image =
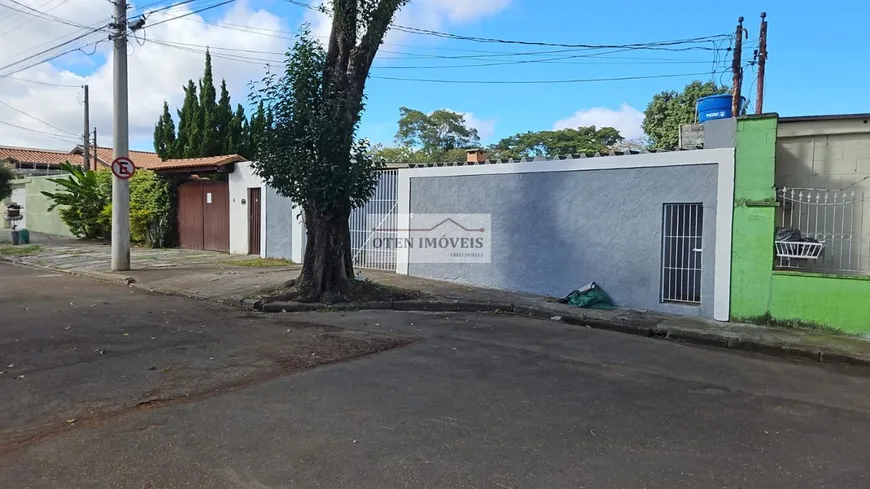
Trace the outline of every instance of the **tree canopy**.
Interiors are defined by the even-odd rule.
[[[654,148],[672,150],[677,148],[679,144],[679,125],[693,123],[696,119],[696,105],[699,98],[711,95],[728,93],[730,88],[718,85],[711,81],[706,82],[694,81],[685,86],[682,92],[670,91],[664,91],[656,94],[648,105],[644,113],[643,130],[648,135],[650,146]]]
[[[443,109],[436,110],[428,114],[418,110],[400,107],[399,128],[396,135],[396,141],[401,145],[421,152],[428,161],[443,161],[448,152],[452,150],[463,150],[480,146],[480,139],[477,129],[468,126],[463,114]]]
[[[515,159],[526,157],[550,157],[562,155],[577,155],[583,153],[592,153],[604,151],[624,140],[617,129],[610,127],[597,128],[594,126],[585,126],[574,129],[551,130],[521,133],[502,139],[489,147],[490,158]]]
[[[184,89],[184,100],[181,108],[177,110],[177,128],[166,102],[154,130],[154,149],[164,159],[205,157],[227,154],[239,154],[250,159],[255,158],[257,146],[254,141],[262,135],[268,115],[261,111],[256,112],[257,120],[248,121],[243,107],[239,104],[233,111],[231,98],[225,80],[221,81],[219,99],[215,87],[210,53],[206,51],[203,77],[199,81],[189,80]]]

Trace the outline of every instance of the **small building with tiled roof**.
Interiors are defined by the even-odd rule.
[[[155,165],[159,165],[162,161],[158,154],[153,152],[130,150],[129,157],[137,168],[150,169]],[[92,157],[92,160],[95,156],[96,164],[91,167],[97,170],[109,169],[114,158],[112,147],[99,147],[95,148],[91,147],[90,150]],[[79,162],[81,165],[81,157],[84,153],[83,145],[78,145],[70,152],[79,156]]]
[[[172,159],[165,160],[147,169],[163,173],[174,172],[213,172],[230,173],[233,171],[232,164],[249,161],[242,156],[235,154],[225,155],[198,158]]]
[[[82,157],[66,151],[52,150],[11,146],[0,146],[0,164],[14,169],[17,173],[35,175],[50,175],[60,173],[60,164],[67,162],[82,165]]]

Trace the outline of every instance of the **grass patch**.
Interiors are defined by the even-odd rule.
[[[4,255],[17,256],[22,256],[31,254],[41,250],[41,247],[36,245],[20,245],[18,246],[4,246],[0,247],[0,254]]]
[[[736,321],[791,330],[808,331],[848,336],[855,336],[855,334],[845,332],[835,327],[806,321],[792,320],[781,320],[775,319],[768,313],[761,316],[735,318]]]
[[[265,258],[257,257],[255,258],[237,260],[230,260],[223,262],[223,264],[232,266],[245,267],[258,268],[281,267],[293,265],[295,263],[289,260],[270,258]]]

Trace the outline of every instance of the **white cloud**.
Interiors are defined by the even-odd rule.
[[[262,79],[267,61],[281,62],[283,55],[221,51],[220,47],[283,54],[292,40],[239,31],[236,27],[289,31],[288,21],[265,10],[252,9],[246,0],[238,0],[216,23],[234,24],[231,29],[205,24],[200,13],[150,27],[162,20],[191,12],[187,4],[148,17],[144,36],[149,40],[142,47],[131,38],[128,54],[129,84],[129,125],[131,146],[135,149],[149,149],[154,127],[165,99],[173,112],[183,102],[183,87],[189,79],[198,80],[202,75],[204,58],[202,46],[211,46],[216,89],[225,77],[234,103],[246,105],[249,81]],[[71,149],[83,132],[81,90],[41,85],[0,76],[0,100],[66,131],[62,133],[0,104],[0,120],[30,129],[26,131],[0,124],[0,144],[62,149]],[[71,48],[102,40],[90,58],[83,53],[69,54],[51,64],[44,63],[12,75],[16,78],[77,86],[89,84],[91,109],[90,124],[98,128],[99,145],[112,145],[112,47],[105,32],[96,32],[66,47]],[[58,38],[71,39],[83,31],[75,27],[18,13],[4,11],[0,37],[16,42],[0,42],[0,68],[59,43]],[[398,23],[432,29],[447,28],[447,24],[471,22],[502,10],[512,0],[415,0],[399,14]],[[69,0],[44,6],[45,0],[21,0],[26,4],[49,11],[53,15],[84,25],[104,25],[111,21],[113,7],[110,2],[91,0]],[[305,16],[314,22],[315,35],[329,36],[330,18],[308,11]],[[492,133],[495,121],[478,119],[468,113],[469,122],[477,128],[483,138]],[[252,57],[263,61],[246,62],[226,58],[221,55]],[[180,49],[151,42],[155,40],[183,43]],[[394,30],[387,39],[393,42],[404,34]],[[15,67],[0,69],[0,75],[9,74]],[[414,39],[415,43],[436,42],[427,38]],[[34,131],[62,134],[60,139]],[[85,74],[78,76],[70,68]]]
[[[484,142],[494,135],[495,131],[496,119],[481,119],[477,117],[472,113],[468,112],[458,112],[463,115],[467,126],[477,129],[479,135],[482,142]]]
[[[623,102],[618,110],[602,107],[595,107],[578,111],[569,117],[557,121],[554,125],[554,130],[593,125],[597,127],[615,127],[625,139],[634,139],[645,137],[641,126],[644,117],[641,111]]]
[[[425,29],[436,30],[444,28],[448,24],[467,24],[498,13],[506,8],[513,0],[414,0],[404,7],[396,16],[395,23],[401,25]],[[311,24],[313,35],[324,41],[328,39],[331,29],[331,17],[321,12],[307,10],[303,17],[303,21]],[[395,44],[410,35],[405,32],[392,29],[388,32],[384,44]]]
[[[196,45],[183,47],[197,52],[182,50],[146,41],[141,47],[131,38],[128,50],[130,143],[141,142],[140,149],[149,149],[154,126],[165,99],[173,111],[183,100],[183,87],[189,79],[197,80],[202,76],[204,57],[201,46],[212,46],[215,85],[218,90],[221,78],[225,78],[234,103],[246,103],[248,91],[247,82],[262,78],[264,61],[253,64],[222,58],[219,47],[280,53],[287,49],[287,40],[221,28],[201,23],[199,14],[146,28],[147,39]],[[82,133],[82,110],[80,90],[40,85],[7,78],[0,78],[0,90],[6,103],[74,134]],[[99,145],[111,146],[112,74],[111,44],[100,43],[97,53],[109,53],[105,60],[99,57],[84,60],[103,62],[84,77],[50,64],[42,64],[13,75],[19,78],[58,84],[90,85],[91,125],[98,127]],[[79,30],[51,21],[35,19],[31,23],[13,32],[17,43],[0,43],[0,67],[26,56],[25,48],[35,53],[56,43],[55,38]],[[54,15],[87,25],[94,25],[97,19],[108,19],[112,12],[111,3],[88,0],[71,0],[50,12]],[[246,1],[239,1],[220,21],[254,28],[287,29],[282,19],[266,11],[250,9]],[[37,133],[0,125],[0,144],[71,149],[73,144]],[[59,132],[0,104],[0,120],[41,131]],[[156,13],[148,19],[149,25],[191,11],[186,5],[167,11]],[[104,33],[95,33],[70,47],[106,38]],[[284,56],[242,53],[243,55],[269,60],[280,60]],[[88,66],[79,64],[83,55],[72,59],[74,66]],[[29,0],[36,8],[44,2]],[[12,68],[0,71],[5,75]],[[68,60],[63,66],[72,66]],[[50,41],[40,48],[34,47]]]

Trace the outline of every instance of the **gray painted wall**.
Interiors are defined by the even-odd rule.
[[[705,149],[728,148],[735,148],[736,124],[737,118],[728,118],[726,119],[716,119],[705,122],[704,127],[704,140],[703,145]]]
[[[264,186],[266,213],[266,257],[273,258],[291,259],[292,237],[291,227],[294,219],[291,200],[277,194],[276,190],[268,186]]]
[[[717,165],[699,165],[652,168],[513,174],[410,178],[411,213],[490,213],[492,222],[492,264],[414,264],[414,249],[410,250],[409,275],[560,297],[592,281],[597,282],[620,306],[661,311],[675,314],[713,316],[713,301],[717,176]],[[704,203],[701,307],[660,302],[663,203]]]

